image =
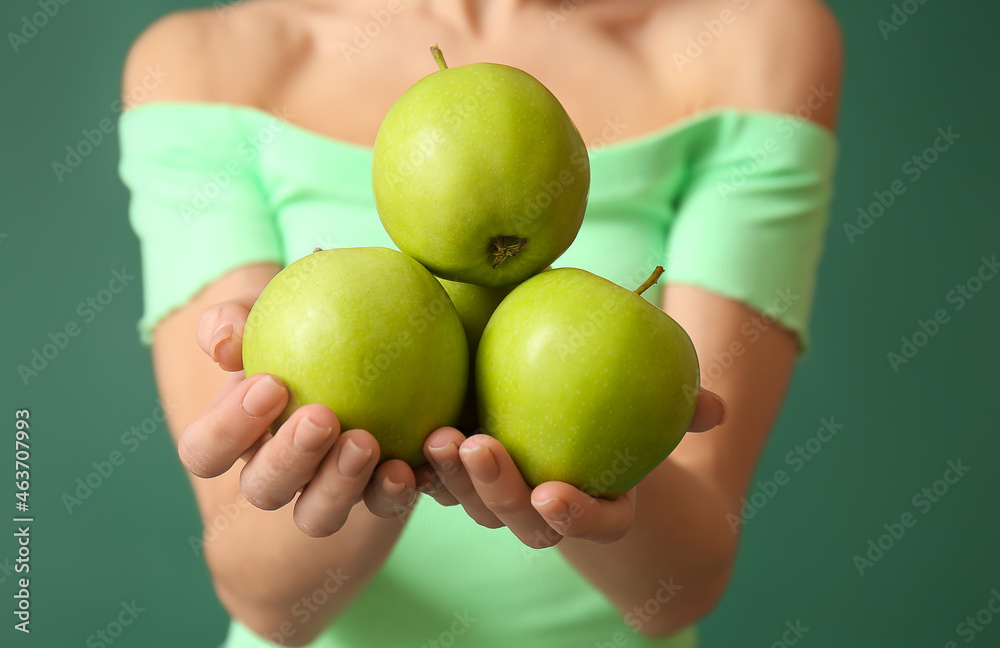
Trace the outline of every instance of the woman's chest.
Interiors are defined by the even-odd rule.
[[[680,75],[661,46],[652,46],[640,39],[622,40],[594,27],[574,26],[569,20],[552,29],[547,23],[522,25],[515,38],[486,40],[458,37],[436,26],[402,14],[373,37],[361,32],[305,30],[302,38],[307,42],[287,67],[285,78],[268,96],[267,111],[284,113],[291,122],[303,128],[334,139],[370,147],[389,108],[410,86],[438,69],[428,47],[437,41],[451,67],[481,62],[501,63],[525,70],[545,86],[559,99],[590,149],[638,137],[663,128],[707,107],[706,92],[695,75]]]

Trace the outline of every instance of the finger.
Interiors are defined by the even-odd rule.
[[[199,345],[205,353],[225,371],[237,371],[242,369],[242,343],[245,324],[253,301],[248,299],[249,303],[234,301],[225,302],[207,309],[202,315],[197,328],[197,338]]]
[[[266,433],[268,425],[281,413],[287,403],[288,392],[279,380],[268,374],[258,374],[249,378],[232,381],[230,390],[224,393],[201,415],[187,426],[178,441],[178,452],[181,460],[187,469],[197,476],[205,478],[214,477],[226,472],[235,462]]]
[[[340,431],[339,420],[328,407],[321,405],[308,405],[299,409],[285,422],[274,436],[264,435],[265,440],[240,473],[241,492],[251,504],[264,510],[275,510],[290,502],[298,490],[305,486],[313,477],[320,463],[333,445]]]
[[[439,504],[443,506],[454,506],[460,503],[445,487],[431,463],[427,463],[414,470],[414,475],[416,479],[416,486],[418,493],[424,494],[430,496]]]
[[[342,528],[354,504],[361,500],[363,491],[371,476],[379,459],[379,445],[369,432],[354,429],[343,432],[335,442],[333,447],[321,463],[314,476],[296,501],[293,516],[297,526],[308,535],[315,537],[327,537]]]
[[[268,433],[263,434],[246,450],[241,454],[240,458],[244,463],[248,463],[250,460],[256,453],[272,436],[270,433],[270,426],[268,429]]]
[[[413,469],[405,462],[399,459],[391,459],[378,466],[373,477],[365,488],[363,497],[367,507],[376,516],[386,518],[397,517],[401,522],[407,518],[418,495]]]
[[[425,442],[424,451],[441,485],[441,492],[447,492],[456,502],[461,504],[469,516],[482,526],[489,528],[499,528],[505,525],[497,516],[482,500],[463,464],[460,454],[460,448],[467,438],[455,428],[441,428],[430,435]]]
[[[460,447],[460,458],[469,475],[477,493],[487,507],[528,547],[543,548],[557,544],[561,537],[541,516],[533,507],[530,500],[531,490],[503,446],[494,438],[480,434],[469,438]]]
[[[613,500],[594,498],[565,482],[545,482],[534,489],[531,495],[531,501],[534,508],[553,529],[563,536],[587,540],[601,544],[613,542],[622,538],[632,525],[635,513],[635,488]]]
[[[702,388],[699,392],[695,411],[689,428],[690,432],[702,432],[710,430],[724,423],[728,416],[728,406],[718,394]]]

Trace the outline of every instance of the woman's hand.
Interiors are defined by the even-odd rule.
[[[379,464],[380,449],[371,433],[358,429],[342,431],[336,415],[324,405],[312,404],[298,408],[273,436],[267,430],[287,405],[288,392],[282,381],[266,373],[244,377],[242,362],[243,329],[252,303],[227,302],[204,311],[196,333],[200,347],[224,370],[233,373],[209,407],[186,427],[178,442],[179,458],[191,473],[203,479],[218,476],[229,470],[241,457],[246,463],[240,474],[240,491],[252,505],[265,510],[275,510],[289,503],[300,492],[293,511],[296,525],[311,537],[331,536],[343,526],[353,505],[363,499],[370,510],[382,518],[408,513],[417,493],[414,471],[402,460],[392,460]]]
[[[467,438],[454,428],[441,428],[429,436],[423,447],[433,472],[420,471],[421,489],[445,506],[460,504],[476,522],[489,528],[507,527],[526,545],[533,548],[551,547],[565,537],[587,540],[600,544],[613,542],[623,537],[631,527],[635,512],[635,488],[614,500],[595,498],[564,482],[552,481],[541,484],[533,489],[527,484],[502,444],[490,436],[480,434]],[[708,431],[725,421],[726,405],[715,393],[701,390],[690,432]]]

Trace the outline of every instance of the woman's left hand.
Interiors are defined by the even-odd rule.
[[[613,500],[592,497],[570,484],[556,481],[545,482],[532,489],[526,482],[502,444],[488,435],[480,434],[467,438],[455,428],[440,428],[425,440],[424,451],[430,465],[417,470],[420,490],[434,497],[440,504],[448,506],[460,504],[477,523],[488,528],[507,526],[527,547],[542,548],[553,546],[565,537],[586,540],[601,544],[613,542],[623,537],[631,527],[635,511],[635,488]],[[718,395],[703,389],[700,393],[690,432],[709,431],[725,420],[726,406]]]

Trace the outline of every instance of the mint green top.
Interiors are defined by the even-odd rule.
[[[638,286],[658,264],[665,266],[665,280],[695,285],[750,305],[797,333],[804,349],[817,269],[828,218],[837,148],[833,134],[820,126],[785,115],[724,109],[702,113],[662,130],[591,151],[592,180],[587,214],[577,239],[556,265],[584,268],[630,288]],[[370,181],[372,150],[309,132],[255,108],[208,103],[158,103],[126,111],[120,119],[121,177],[131,191],[130,219],[142,247],[145,310],[138,329],[147,344],[158,321],[226,271],[249,263],[276,262],[286,265],[319,247],[394,246],[377,219]],[[348,610],[310,646],[329,648],[438,645],[543,648],[619,645],[680,648],[695,645],[693,628],[668,638],[650,639],[635,632],[645,614],[653,614],[664,604],[654,600],[625,619],[554,550],[528,551],[509,531],[480,528],[459,507],[445,508],[423,497],[385,566]],[[227,648],[249,648],[270,645],[233,621]],[[644,295],[658,304],[662,282]]]

